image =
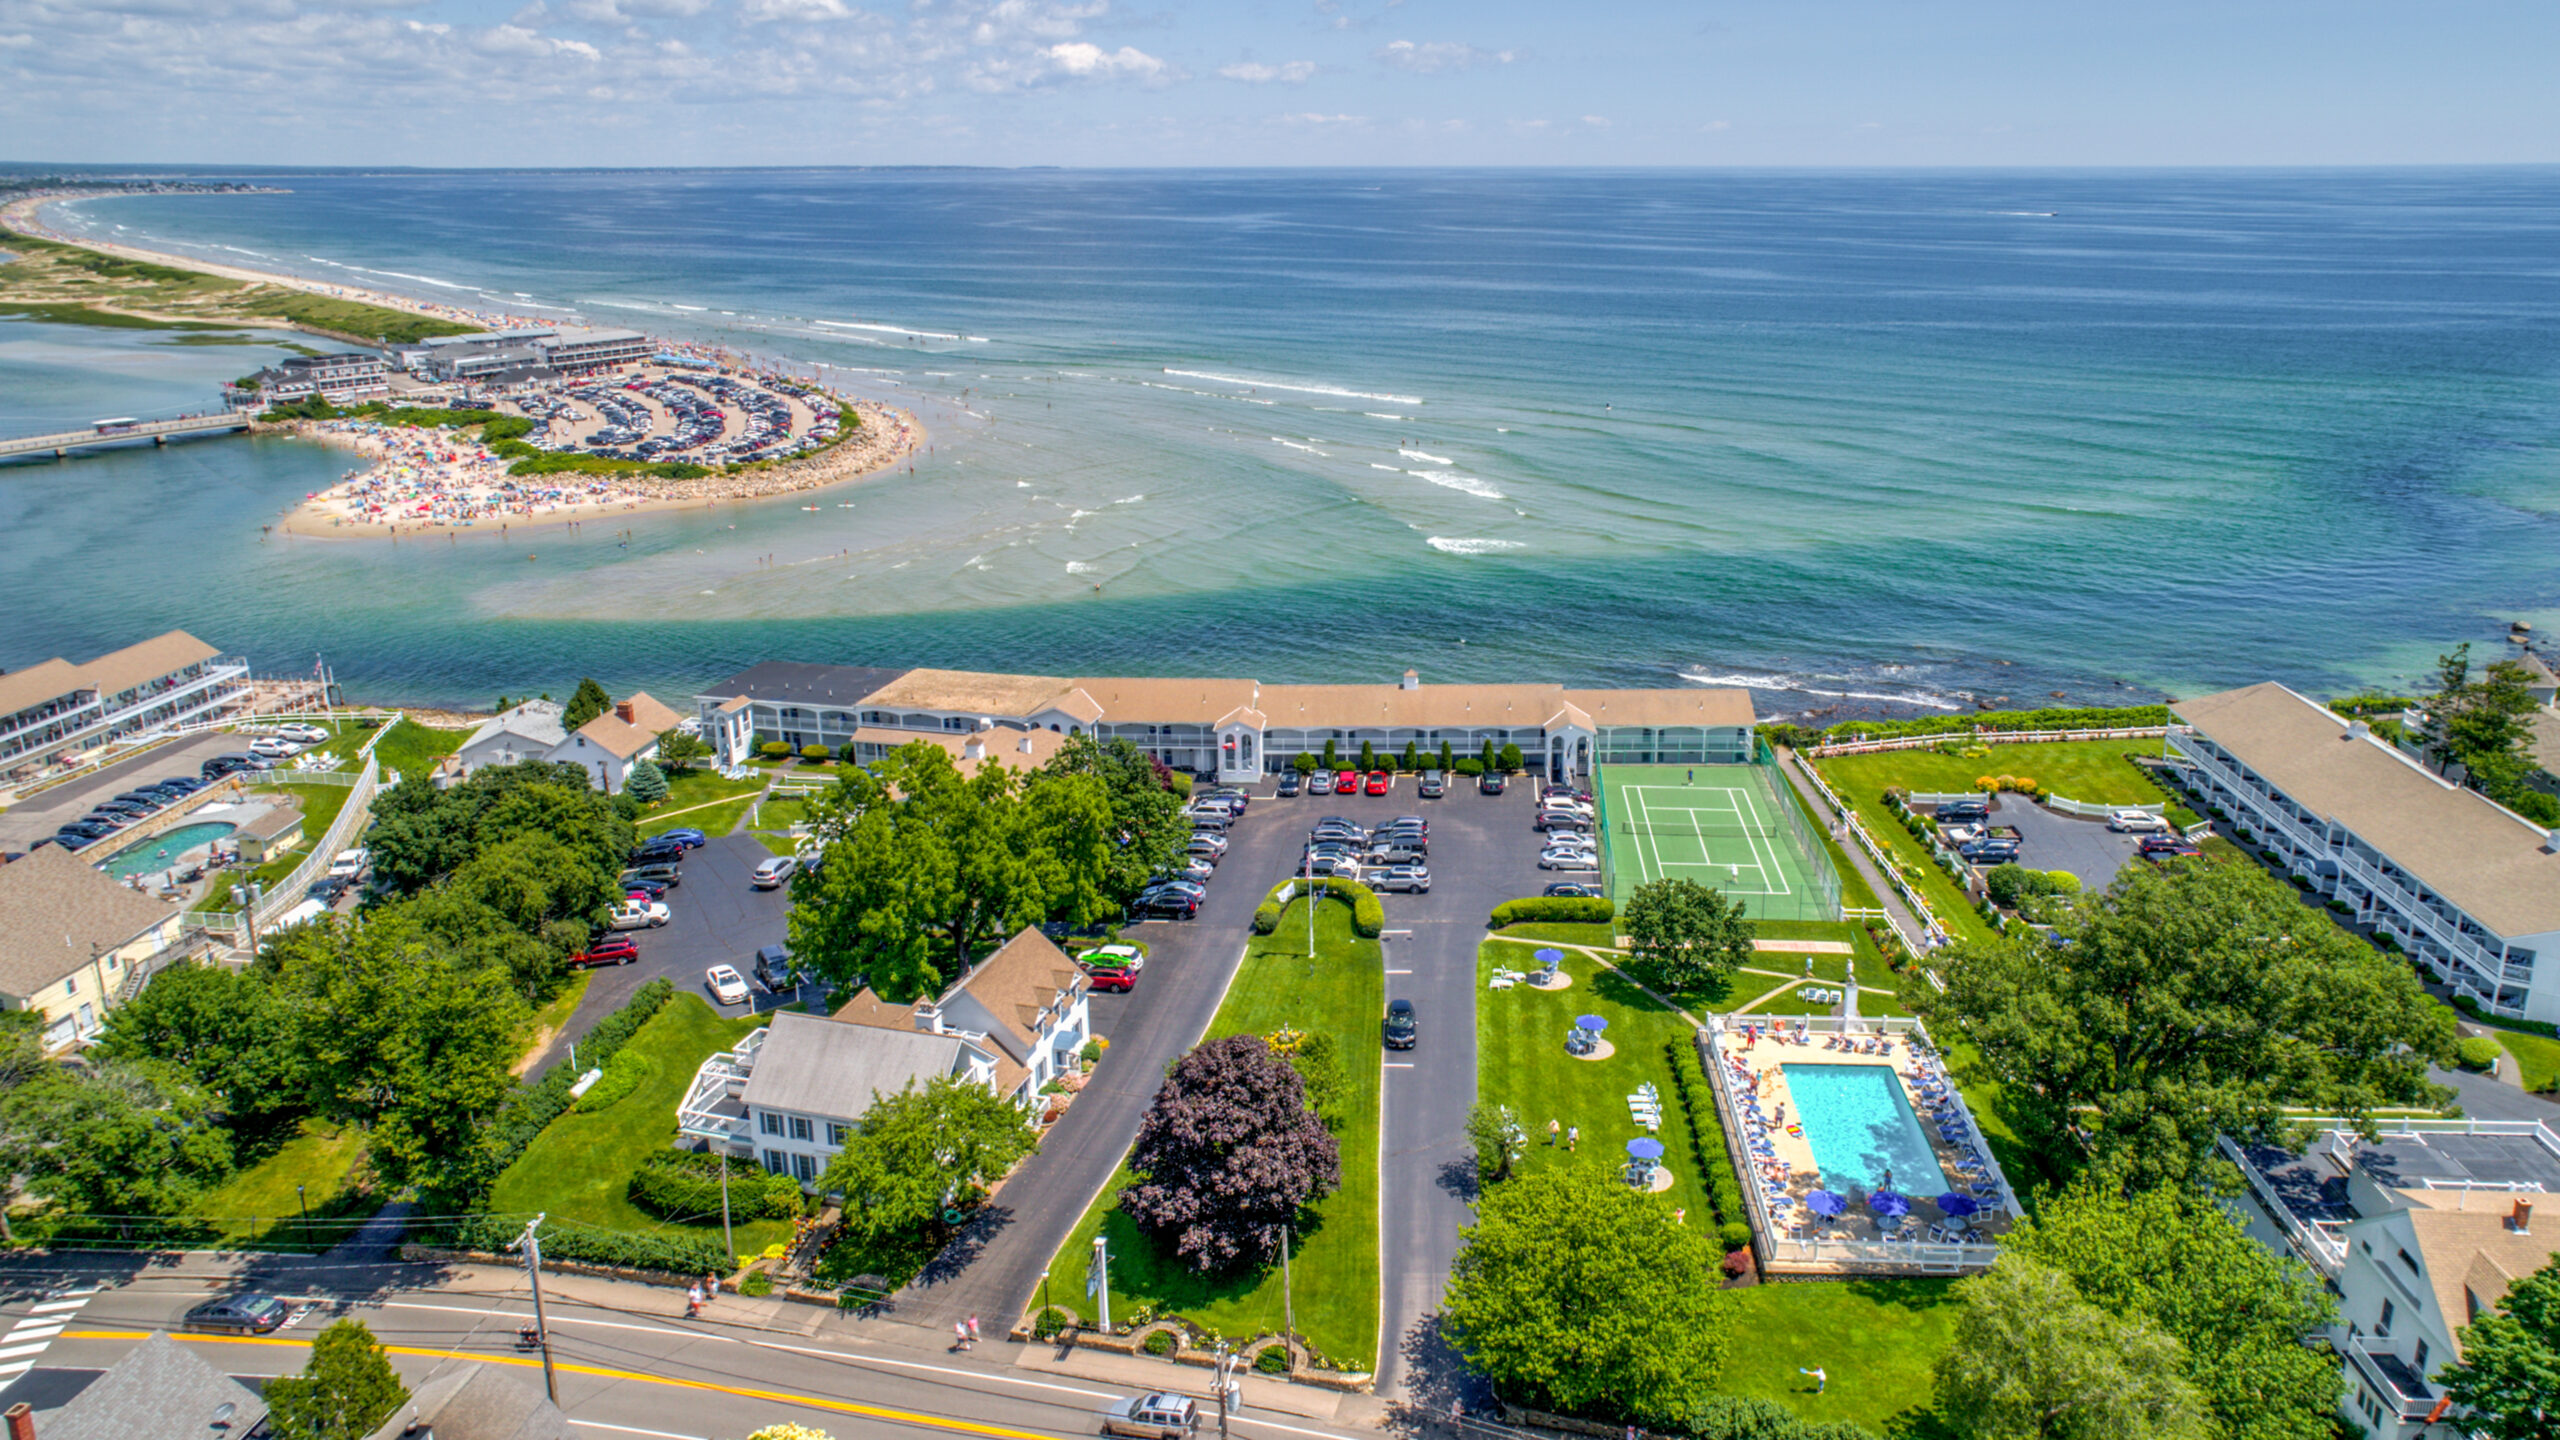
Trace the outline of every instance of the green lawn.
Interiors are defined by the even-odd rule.
[[[720,1231],[716,1215],[707,1224],[687,1225],[658,1219],[629,1202],[625,1191],[640,1162],[675,1140],[675,1111],[701,1061],[762,1023],[759,1019],[723,1020],[696,994],[681,991],[628,1042],[625,1053],[637,1052],[648,1059],[653,1071],[630,1095],[598,1112],[566,1114],[553,1122],[499,1179],[488,1202],[493,1213],[546,1212],[552,1216],[618,1230],[681,1232],[718,1241]],[[736,1251],[748,1255],[790,1238],[789,1222],[765,1220],[735,1224]]]
[[[1318,909],[1318,958],[1305,956],[1305,917],[1289,906],[1273,936],[1256,938],[1208,1031],[1210,1039],[1238,1033],[1268,1034],[1284,1025],[1337,1036],[1345,1083],[1340,1127],[1342,1187],[1314,1207],[1317,1225],[1299,1234],[1292,1261],[1297,1329],[1315,1351],[1360,1371],[1374,1368],[1378,1341],[1377,1150],[1384,977],[1380,944],[1351,936],[1347,907],[1325,902]],[[1115,1175],[1053,1260],[1048,1291],[1052,1302],[1094,1317],[1084,1286],[1092,1240],[1098,1231],[1108,1239],[1114,1322],[1126,1325],[1141,1306],[1159,1315],[1175,1314],[1234,1339],[1281,1331],[1284,1311],[1280,1268],[1205,1278],[1164,1259],[1114,1204],[1116,1193],[1133,1178],[1125,1169]]]
[[[276,855],[244,876],[235,871],[224,885],[217,885],[195,909],[207,912],[228,912],[235,909],[228,892],[228,884],[253,879],[270,893],[307,859],[313,847],[319,844],[353,792],[349,786],[287,783],[257,786],[252,793],[293,797],[303,812],[302,837],[293,847]]]
[[[558,994],[531,1016],[525,1031],[528,1062],[548,1041],[548,1037],[558,1032],[574,1012],[587,990],[594,974],[592,970],[579,970],[569,975]]]
[[[757,801],[755,795],[749,794],[731,799],[713,802],[703,808],[685,809],[664,808],[644,815],[634,827],[642,840],[679,827],[695,828],[714,838],[728,834],[740,824]]]
[[[405,717],[392,726],[373,751],[384,773],[397,773],[405,777],[424,777],[439,758],[457,751],[470,734],[470,730],[431,728]]]
[[[2523,1073],[2523,1087],[2530,1091],[2546,1091],[2560,1086],[2560,1041],[2539,1035],[2492,1027],[2491,1033],[2516,1059]]]
[[[1977,777],[2006,775],[2033,779],[2044,793],[2095,804],[2142,804],[2162,802],[2170,798],[2149,775],[2125,756],[2162,754],[2161,739],[2137,739],[1967,746],[1961,741],[1951,742],[1949,748],[1969,748],[1981,754],[1945,754],[1936,749],[1916,749],[1827,757],[1816,762],[1834,789],[1848,799],[1850,790],[1877,792],[1897,784],[1913,791],[1941,793],[1973,790]]]
[[[1759,1285],[1734,1292],[1733,1339],[1717,1389],[1776,1400],[1810,1422],[1848,1421],[1889,1436],[1939,1434],[1929,1403],[1933,1389],[1931,1367],[1949,1346],[1956,1310],[1948,1280],[1933,1278],[1876,1278],[1845,1281]],[[1828,1372],[1828,1386],[1819,1396],[1798,1369],[1820,1367]]]
[[[1987,939],[1991,934],[1967,900],[1921,842],[1906,831],[1901,819],[1884,806],[1879,785],[1852,787],[1828,771],[1831,761],[1819,762],[1837,794],[1850,804],[1869,832],[1904,869],[1905,879],[1917,888],[1954,939]]]
[[[659,808],[668,809],[685,808],[718,800],[759,793],[766,787],[766,778],[760,775],[734,780],[729,779],[710,769],[692,769],[669,776],[669,795]]]
[[[334,1245],[378,1208],[381,1198],[372,1193],[355,1171],[364,1150],[362,1131],[307,1119],[279,1148],[200,1199],[194,1212],[221,1232],[215,1248],[243,1247],[282,1250],[319,1250]],[[307,1229],[301,1221],[306,1205],[311,1221]]]
[[[1667,1047],[1693,1034],[1687,1021],[1620,975],[1570,951],[1560,969],[1574,983],[1553,993],[1522,985],[1498,992],[1482,986],[1497,966],[1532,971],[1534,943],[1492,937],[1479,946],[1478,1091],[1481,1100],[1509,1105],[1531,1136],[1524,1171],[1577,1163],[1616,1169],[1627,1160],[1626,1142],[1644,1135],[1630,1115],[1627,1097],[1650,1079],[1666,1101],[1658,1137],[1676,1182],[1662,1197],[1664,1204],[1688,1210],[1696,1224],[1708,1224],[1713,1212],[1697,1176],[1688,1121],[1678,1105]],[[1606,1017],[1604,1037],[1615,1049],[1606,1059],[1586,1060],[1566,1053],[1565,1040],[1578,1015]],[[1550,1121],[1582,1132],[1574,1150],[1546,1143]]]

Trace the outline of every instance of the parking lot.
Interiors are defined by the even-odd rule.
[[[2060,814],[2016,795],[2003,795],[1992,803],[1991,822],[2016,827],[2022,840],[2017,863],[2032,869],[2066,871],[2077,877],[2086,891],[2104,891],[2122,868],[2136,857],[2142,835],[2112,831],[2102,818],[2083,818]]]
[[[36,841],[52,835],[64,824],[89,812],[97,803],[139,786],[172,777],[197,778],[203,762],[213,756],[245,749],[249,736],[224,732],[209,732],[180,739],[111,763],[83,777],[42,792],[0,814],[0,852],[21,853]],[[114,848],[112,840],[97,852],[101,856]]]

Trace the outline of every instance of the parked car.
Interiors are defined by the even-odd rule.
[[[663,927],[671,917],[670,909],[662,902],[626,902],[614,911],[609,920],[609,928],[616,931]]]
[[[679,863],[686,852],[686,847],[680,842],[661,836],[642,841],[631,856],[631,863],[636,866],[660,863]]]
[[[1481,795],[1497,796],[1506,792],[1506,778],[1498,773],[1488,772],[1478,777],[1478,791]]]
[[[1345,853],[1314,855],[1302,864],[1298,873],[1306,876],[1318,878],[1339,876],[1348,879],[1359,879],[1363,867],[1356,856]]]
[[[750,993],[743,977],[733,966],[722,964],[711,967],[706,971],[705,982],[706,988],[718,1002],[725,1005],[747,1003]]]
[[[1345,769],[1337,772],[1334,778],[1334,792],[1341,795],[1356,795],[1360,793],[1361,779],[1360,773],[1354,770]]]
[[[1307,781],[1292,769],[1281,774],[1275,789],[1275,795],[1280,798],[1290,798],[1299,796]]]
[[[758,890],[773,890],[781,887],[798,871],[798,862],[794,856],[769,856],[757,866],[751,877],[751,885]]]
[[[675,862],[655,862],[624,871],[621,877],[624,882],[645,880],[659,882],[670,888],[680,885],[680,867]]]
[[[1317,771],[1308,775],[1306,783],[1306,793],[1311,796],[1328,796],[1334,793],[1334,777],[1331,772]]]
[[[1994,866],[2018,859],[2022,848],[2016,840],[1988,838],[1978,840],[1960,848],[1959,853],[1964,859],[1977,865]]]
[[[1185,817],[1195,833],[1209,833],[1222,835],[1231,827],[1233,816],[1222,808],[1207,807],[1187,811]]]
[[[1368,775],[1364,792],[1370,796],[1383,796],[1389,793],[1392,781],[1387,771],[1373,771]]]
[[[245,1292],[204,1302],[186,1312],[182,1324],[187,1330],[248,1334],[267,1334],[279,1329],[291,1319],[291,1307],[279,1297],[259,1292]]]
[[[1399,841],[1389,840],[1372,846],[1363,857],[1363,865],[1404,866],[1415,865],[1425,860],[1426,856],[1422,848]]]
[[[1373,874],[1366,875],[1363,882],[1373,890],[1409,893],[1429,893],[1431,879],[1428,867],[1417,863],[1391,863]]]
[[[251,755],[263,755],[285,758],[298,754],[307,747],[296,742],[276,735],[260,736],[249,744],[248,750]]]
[[[655,901],[663,899],[666,889],[664,882],[652,880],[634,880],[621,883],[626,898],[636,901]]]
[[[1541,869],[1571,871],[1596,871],[1600,866],[1595,852],[1576,849],[1552,849],[1542,853],[1537,864]]]
[[[315,745],[331,739],[331,732],[319,726],[302,722],[288,722],[274,726],[274,733],[306,745]]]
[[[1151,890],[1169,890],[1189,895],[1196,899],[1206,899],[1206,887],[1199,883],[1178,878],[1159,878],[1150,882],[1147,888]]]
[[[673,842],[688,850],[701,847],[707,843],[708,837],[701,829],[689,827],[678,827],[661,833],[653,839],[660,841]]]
[[[1199,1424],[1197,1405],[1189,1397],[1167,1393],[1157,1393],[1115,1401],[1102,1411],[1101,1434],[1126,1437],[1130,1440],[1186,1440]]]
[[[1221,785],[1202,792],[1194,792],[1199,796],[1228,803],[1236,813],[1240,814],[1248,808],[1253,798],[1249,792],[1237,787]]]
[[[1418,1021],[1413,1003],[1405,998],[1389,1001],[1383,1025],[1383,1043],[1387,1049],[1409,1050],[1415,1048],[1418,1037]]]
[[[1143,971],[1147,952],[1134,945],[1114,943],[1095,947],[1085,951],[1077,957],[1079,961],[1102,966],[1123,968],[1133,971]]]
[[[2138,852],[2142,857],[2152,859],[2199,855],[2202,851],[2197,844],[2182,835],[2171,833],[2147,835],[2140,843]]]
[[[756,982],[768,990],[777,993],[798,988],[799,980],[796,965],[786,946],[777,944],[759,947],[751,964]]]
[[[1099,966],[1087,964],[1085,968],[1092,991],[1100,993],[1126,993],[1134,990],[1138,977],[1138,972],[1122,967],[1105,965]]]
[[[114,797],[115,800],[140,805],[147,809],[157,809],[166,805],[170,797],[157,791],[145,789],[125,792]]]
[[[1541,811],[1534,822],[1534,828],[1542,832],[1555,831],[1586,832],[1592,827],[1592,817],[1576,812],[1561,812]]]
[[[1579,882],[1554,882],[1544,887],[1543,894],[1549,897],[1590,898],[1602,898],[1605,893],[1599,885]]]
[[[570,956],[566,962],[570,968],[579,969],[632,964],[638,957],[637,944],[626,935],[612,935],[594,942],[586,949]]]
[[[217,780],[241,770],[253,767],[252,757],[244,753],[227,753],[205,760],[200,767],[200,776],[207,781]]]
[[[1185,846],[1185,854],[1208,859],[1213,863],[1222,858],[1228,847],[1223,837],[1206,833],[1196,833]]]
[[[2107,822],[2109,830],[2124,833],[2152,834],[2167,831],[2170,827],[2163,816],[2137,809],[2122,809],[2111,813]]]
[[[1445,797],[1447,787],[1445,774],[1437,769],[1425,771],[1418,785],[1418,797],[1424,799],[1436,799]]]
[[[1136,919],[1191,919],[1197,915],[1201,903],[1197,897],[1166,889],[1152,889],[1139,895],[1131,902],[1131,916]]]
[[[174,776],[157,782],[149,788],[163,790],[180,795],[192,794],[204,787],[205,782],[200,779],[181,776]]]
[[[1968,797],[1939,803],[1933,810],[1933,817],[1941,823],[1986,819],[1990,812],[1990,801],[1981,797]]]

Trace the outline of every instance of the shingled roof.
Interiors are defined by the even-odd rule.
[[[115,949],[168,918],[169,907],[113,880],[57,846],[45,846],[0,869],[0,993],[22,1001],[90,962],[95,949]]]

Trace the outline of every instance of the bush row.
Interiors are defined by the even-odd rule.
[[[1313,881],[1327,897],[1341,900],[1351,907],[1353,932],[1361,938],[1375,939],[1382,933],[1384,922],[1383,904],[1371,888],[1341,877],[1324,877]],[[1281,897],[1283,890],[1309,882],[1294,879],[1275,886],[1252,916],[1252,931],[1258,935],[1269,935],[1276,929],[1284,907]]]
[[[515,1092],[504,1105],[492,1125],[493,1148],[487,1174],[492,1182],[526,1150],[545,1127],[569,1109],[574,1100],[569,1092],[577,1077],[569,1064],[555,1065],[542,1080]],[[663,977],[644,983],[627,1004],[598,1024],[578,1046],[579,1060],[586,1065],[608,1064],[624,1043],[674,995],[673,983]]]
[[[1489,924],[1498,929],[1512,924],[1538,922],[1565,923],[1607,923],[1614,920],[1614,903],[1605,897],[1540,896],[1515,899],[1498,904],[1491,912]]]
[[[664,1219],[688,1223],[718,1216],[722,1209],[721,1160],[713,1154],[669,1149],[646,1158],[633,1176],[626,1195],[634,1205]],[[733,1159],[728,1164],[728,1207],[734,1219],[797,1219],[803,1214],[804,1198],[799,1182],[787,1175],[771,1173]]]
[[[2020,711],[1996,711],[1943,715],[1891,721],[1848,721],[1819,731],[1782,723],[1760,727],[1760,735],[1769,742],[1799,747],[1828,742],[1941,734],[1964,734],[1979,730],[2022,731],[2136,728],[2168,724],[2168,713],[2165,704],[2116,708],[2058,707]]]
[[[1748,1244],[1749,1213],[1731,1159],[1712,1089],[1694,1040],[1681,1038],[1667,1042],[1668,1059],[1683,1110],[1688,1118],[1693,1146],[1693,1161],[1707,1191],[1719,1225],[1744,1228],[1742,1244]],[[1737,1244],[1728,1244],[1728,1249],[1742,1248]]]
[[[736,1261],[717,1240],[662,1232],[623,1232],[551,1219],[538,1232],[544,1259],[654,1271],[676,1276],[726,1275],[736,1268]],[[468,1216],[453,1233],[458,1248],[503,1253],[521,1237],[526,1216]]]

